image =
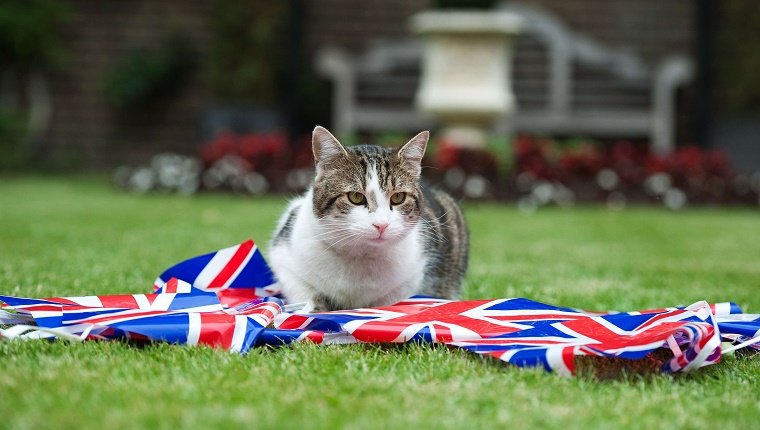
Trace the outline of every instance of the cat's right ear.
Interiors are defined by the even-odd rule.
[[[421,163],[424,156],[426,148],[430,135],[429,131],[423,131],[418,134],[398,150],[398,155],[404,163],[407,168],[417,176],[419,176],[421,172]]]
[[[325,128],[320,126],[316,126],[313,131],[312,136],[312,145],[315,163],[318,167],[320,163],[328,161],[336,157],[347,156],[348,154],[346,150],[332,134]]]

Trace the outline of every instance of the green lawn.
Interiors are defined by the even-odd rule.
[[[253,428],[562,428],[607,428],[612,425],[636,428],[756,428],[760,414],[760,355],[739,355],[688,376],[627,374],[603,380],[592,374],[569,380],[539,371],[519,369],[443,347],[315,346],[255,350],[245,357],[211,349],[161,345],[140,348],[121,343],[0,342],[0,428],[221,428],[229,426]],[[601,208],[547,209],[525,216],[511,206],[469,204],[466,209],[472,235],[471,264],[464,298],[496,298],[520,296],[570,307],[629,310],[691,303],[698,300],[739,302],[748,312],[760,312],[760,213],[756,210],[691,209],[677,214],[654,208],[636,208],[614,213]],[[265,245],[286,199],[205,195],[189,198],[165,195],[138,196],[121,193],[94,179],[0,179],[0,293],[25,296],[75,295],[148,292],[157,274],[177,261],[253,238]]]

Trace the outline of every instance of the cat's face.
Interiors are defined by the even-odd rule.
[[[372,146],[343,147],[325,128],[318,127],[314,130],[313,143],[317,173],[313,189],[313,209],[319,229],[317,238],[332,247],[360,252],[370,247],[380,247],[403,239],[413,230],[419,221],[421,192],[419,182],[421,161],[428,138],[428,132],[422,132],[398,150]]]

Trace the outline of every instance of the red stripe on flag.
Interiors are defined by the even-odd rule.
[[[214,279],[209,283],[208,288],[218,288],[223,287],[225,283],[229,280],[243,262],[255,244],[252,240],[248,240],[240,245],[230,260]]]
[[[453,340],[453,336],[449,327],[444,326],[439,324],[432,324],[435,331],[435,336],[432,340],[435,342],[450,342]]]
[[[234,315],[218,314],[211,314],[201,313],[201,328],[198,340],[198,344],[200,344],[227,349],[231,348],[235,327],[235,319]]]
[[[565,365],[571,374],[575,375],[575,368],[574,364],[575,364],[574,360],[575,356],[574,351],[574,347],[567,347],[562,349],[562,358]]]
[[[150,306],[152,306],[154,302],[159,295],[160,294],[146,294],[144,295]]]
[[[135,309],[139,308],[138,304],[132,295],[105,295],[103,296],[98,296],[102,304],[102,308],[120,308]]]
[[[289,316],[283,321],[281,323],[277,328],[282,329],[301,329],[310,318],[300,315],[293,314]]]
[[[164,293],[176,293],[178,288],[178,280],[175,276],[166,282],[164,286]]]
[[[135,309],[106,315],[68,321],[73,323],[80,322],[91,324],[98,324],[103,323],[107,324],[115,322],[126,321],[140,318],[141,317],[145,317],[157,315],[166,314],[166,311],[142,311]]]
[[[228,289],[217,291],[217,295],[222,305],[229,307],[234,307],[240,304],[259,298],[256,293],[254,288],[236,288],[234,289]]]
[[[250,309],[241,312],[241,314],[246,315],[260,315],[270,321],[274,319],[277,314],[281,311],[281,307],[275,303],[265,302],[256,305]]]
[[[321,344],[324,340],[324,332],[320,331],[308,331],[304,333],[306,335],[303,339],[303,340],[307,340],[312,342],[316,344]]]
[[[60,297],[56,297],[54,298],[44,298],[40,300],[44,300],[64,305],[73,305],[77,306],[80,304],[76,302],[65,298]]]
[[[25,313],[43,311],[63,311],[64,306],[57,304],[42,304],[38,305],[27,305],[14,307],[14,309],[21,313]],[[67,311],[69,309],[78,310],[73,306],[69,306],[71,307],[66,307]],[[80,307],[83,309],[88,309],[85,307]]]

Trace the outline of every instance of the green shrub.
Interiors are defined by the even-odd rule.
[[[25,133],[23,116],[19,112],[4,110],[0,110],[0,171],[18,169],[25,166],[28,162],[30,158],[28,147],[25,143]]]
[[[217,96],[222,100],[248,102],[253,100],[262,105],[273,105],[279,100],[285,56],[289,54],[283,48],[283,30],[286,22],[288,7],[287,2],[253,2],[242,0],[218,0],[214,2],[211,20],[213,35],[211,50],[207,60],[207,76],[209,85]]]
[[[144,48],[136,48],[131,51],[106,74],[102,82],[103,95],[109,104],[115,107],[125,109],[135,108],[159,97],[170,96],[176,93],[186,81],[195,66],[195,54],[189,42],[185,37],[178,35],[173,35],[166,40],[157,51],[151,51]]]
[[[31,68],[46,68],[59,66],[65,58],[65,52],[57,33],[58,26],[66,19],[69,13],[69,5],[58,0],[0,0],[0,57],[0,67]]]

